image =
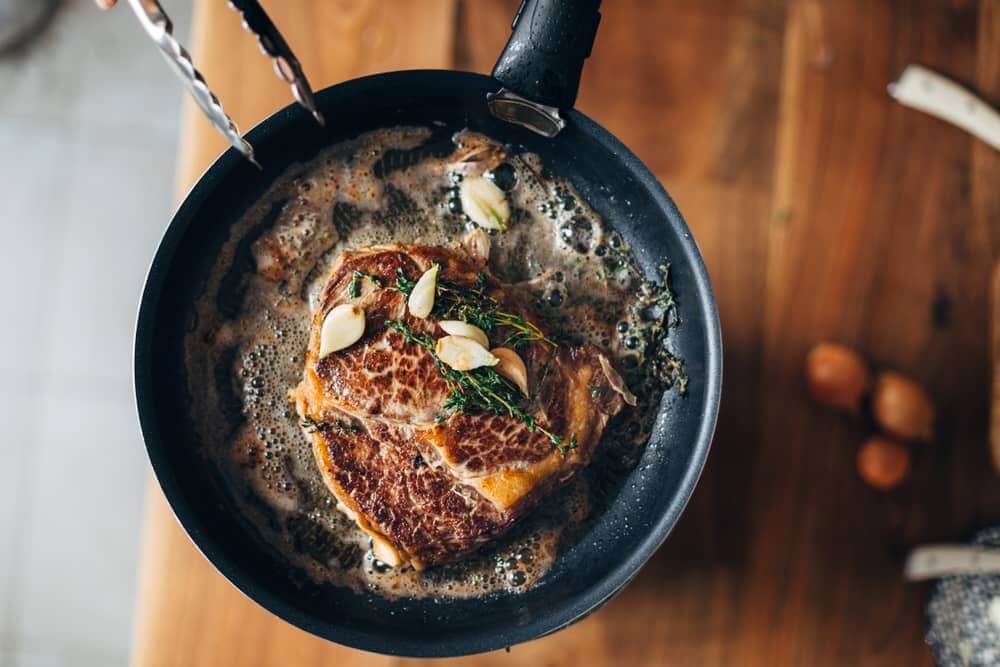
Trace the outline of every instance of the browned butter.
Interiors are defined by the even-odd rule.
[[[464,131],[442,141],[428,128],[399,127],[370,133],[323,151],[311,162],[292,167],[232,229],[195,307],[197,325],[184,341],[193,423],[231,494],[262,538],[314,579],[390,596],[451,597],[526,590],[549,570],[563,545],[577,537],[588,518],[600,511],[615,483],[634,464],[647,437],[649,409],[681,368],[675,364],[666,378],[649,371],[655,357],[676,364],[660,336],[675,314],[665,286],[641,281],[622,238],[610,231],[567,182],[549,173],[535,155],[513,152],[485,137]],[[368,537],[335,508],[335,500],[325,488],[287,395],[301,378],[313,302],[335,258],[344,250],[385,243],[458,244],[477,226],[462,213],[457,191],[460,180],[485,173],[507,192],[512,211],[507,231],[490,233],[489,268],[540,313],[546,330],[567,341],[589,341],[607,351],[641,402],[611,422],[595,464],[547,500],[510,533],[464,561],[423,572],[385,567],[373,557]]]

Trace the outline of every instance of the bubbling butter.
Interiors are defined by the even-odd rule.
[[[428,128],[399,127],[377,131],[326,149],[310,162],[290,168],[233,227],[194,307],[196,325],[184,342],[193,425],[236,503],[262,537],[313,579],[388,596],[448,598],[525,591],[548,572],[559,552],[608,501],[607,492],[629,472],[647,438],[650,418],[665,386],[640,373],[633,338],[642,325],[635,306],[650,288],[641,281],[623,245],[566,181],[548,173],[536,155],[515,152],[481,135],[461,131],[442,145]],[[553,495],[509,533],[463,561],[424,571],[389,567],[375,555],[384,551],[339,510],[316,469],[310,444],[286,395],[301,379],[313,306],[333,261],[345,250],[390,243],[455,244],[479,228],[462,210],[460,191],[463,180],[485,177],[503,193],[510,212],[505,231],[487,229],[488,269],[538,312],[547,331],[564,340],[595,343],[623,370],[640,402],[610,424],[599,457],[613,457],[614,465],[593,466]]]

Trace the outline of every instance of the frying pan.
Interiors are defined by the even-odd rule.
[[[225,577],[264,608],[306,631],[344,645],[380,653],[413,656],[455,656],[498,649],[552,633],[588,615],[621,590],[666,539],[691,494],[707,456],[715,424],[721,385],[720,327],[707,272],[694,240],[673,201],[641,161],[606,130],[573,107],[581,70],[597,29],[599,1],[525,0],[518,13],[511,38],[491,76],[451,71],[402,71],[356,79],[318,92],[316,103],[329,122],[321,128],[299,107],[286,107],[248,133],[264,169],[258,170],[231,148],[218,159],[193,188],[167,227],[148,274],[138,316],[134,354],[135,390],[140,424],[151,464],[169,504],[194,543]],[[232,225],[288,166],[311,159],[320,149],[371,130],[398,125],[430,126],[449,133],[468,127],[522,150],[535,152],[552,171],[569,180],[597,213],[631,245],[639,268],[652,280],[659,262],[671,261],[671,281],[680,305],[681,323],[669,339],[690,377],[686,396],[668,390],[659,406],[651,439],[641,460],[603,512],[590,523],[586,533],[564,551],[542,581],[527,592],[461,600],[386,599],[314,582],[298,573],[243,520],[206,458],[185,406],[199,397],[187,395],[182,345],[193,316],[192,305]]]

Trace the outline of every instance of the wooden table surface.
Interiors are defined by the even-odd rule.
[[[907,547],[926,540],[962,539],[979,527],[1000,521],[1000,480],[990,466],[986,439],[989,389],[988,288],[991,265],[1000,253],[1000,155],[956,129],[893,103],[884,89],[908,62],[922,63],[973,87],[995,104],[1000,103],[1000,0],[616,0],[608,3],[577,106],[617,134],[650,166],[678,202],[705,255],[716,289],[724,331],[726,377],[718,432],[704,476],[674,534],[626,591],[603,610],[564,632],[502,652],[446,663],[469,665],[929,665],[923,638],[926,586],[901,584],[898,571]],[[134,665],[339,665],[398,665],[409,661],[359,653],[314,638],[265,613],[229,585],[189,544],[155,488],[149,493],[133,656]],[[516,0],[274,0],[266,2],[317,88],[371,72],[424,67],[489,71],[507,35]],[[866,428],[814,407],[804,394],[801,366],[808,347],[819,338],[854,344],[874,361],[910,372],[931,388],[941,412],[936,442],[916,448],[913,475],[905,487],[888,494],[869,490],[856,477],[853,459]],[[192,49],[208,80],[242,127],[247,128],[288,101],[288,95],[224,1],[202,0],[197,5]],[[187,105],[178,190],[183,193],[221,149],[224,142]]]

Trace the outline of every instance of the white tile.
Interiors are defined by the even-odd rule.
[[[0,59],[0,85],[5,93],[0,99],[0,112],[27,114],[59,115],[74,107],[85,88],[85,81],[81,76],[83,61],[78,52],[78,45],[86,38],[86,33],[77,33],[81,26],[78,15],[83,9],[83,3],[71,2],[58,11],[49,25],[28,43],[16,51],[4,53]]]
[[[147,132],[171,138],[176,135],[181,84],[169,69],[126,3],[108,12],[100,12],[91,1],[75,0],[63,5],[48,28],[34,41],[16,53],[0,58],[0,112],[12,115],[68,119],[75,123],[101,124],[133,132],[142,127]],[[179,0],[164,3],[176,25],[174,33],[186,39],[191,10],[191,0]]]
[[[8,664],[12,667],[108,667],[125,666],[128,661],[127,653],[105,651],[94,648],[68,645],[55,641],[20,646],[11,652],[7,663],[0,663],[4,667]]]
[[[0,278],[5,290],[4,320],[15,325],[0,327],[0,346],[11,352],[0,356],[0,519],[0,657],[0,665],[114,665],[127,663],[143,494],[148,474],[131,398],[130,381],[132,329],[143,277],[156,243],[173,209],[172,192],[181,87],[125,6],[101,14],[89,0],[69,0],[40,38],[13,55],[0,54],[0,155],[18,158],[0,161]],[[169,0],[165,4],[185,36],[190,14],[190,0]]]
[[[13,631],[14,608],[18,595],[16,571],[23,558],[23,539],[26,526],[24,519],[33,451],[29,444],[34,441],[33,424],[34,419],[32,393],[21,388],[0,386],[0,460],[4,461],[0,468],[0,545],[4,545],[0,550],[0,636],[9,637]]]
[[[27,444],[37,452],[26,509],[25,554],[19,575],[21,592],[15,612],[15,630],[23,646],[45,646],[47,641],[92,648],[99,652],[118,654],[128,653],[143,495],[147,477],[145,456],[129,393],[84,387],[45,387],[45,417],[36,421],[36,441]]]
[[[32,123],[0,117],[0,156],[17,156],[16,160],[0,160],[0,246],[0,284],[4,285],[4,320],[8,325],[0,328],[0,346],[9,352],[0,356],[0,370],[32,373],[37,369],[41,351],[38,334],[46,302],[44,298],[55,269],[54,252],[58,247],[67,218],[64,197],[70,181],[70,172],[65,163],[67,153],[73,150],[75,131],[71,128]]]
[[[68,221],[52,251],[56,267],[38,337],[45,341],[46,353],[43,360],[47,376],[95,377],[128,383],[131,372],[131,348],[135,317],[145,275],[158,241],[172,213],[173,147],[169,142],[122,138],[111,133],[97,132],[79,137],[70,157],[72,174],[62,196],[66,204]]]

